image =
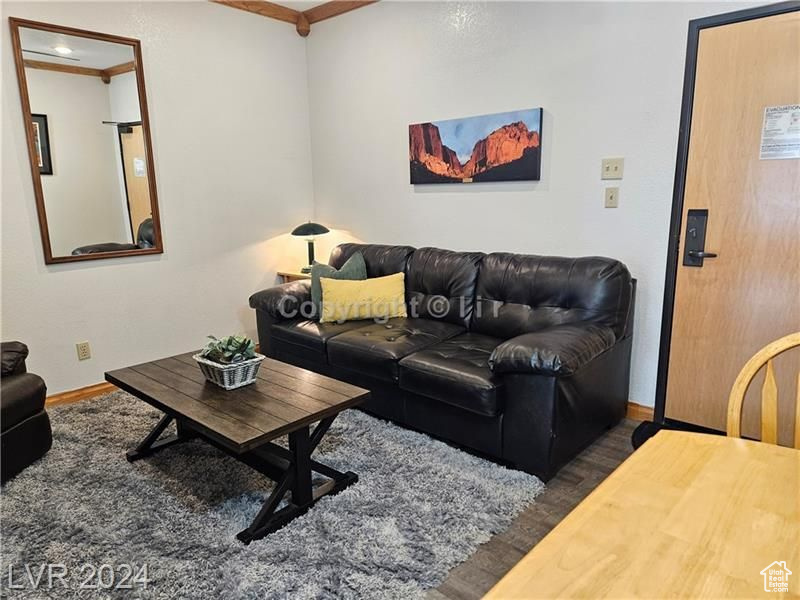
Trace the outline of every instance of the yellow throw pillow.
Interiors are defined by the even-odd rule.
[[[340,280],[324,277],[320,278],[322,290],[322,310],[320,322],[342,322],[350,320],[381,318],[407,317],[405,298],[404,272],[386,276],[362,280]]]

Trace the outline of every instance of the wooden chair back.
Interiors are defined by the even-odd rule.
[[[757,372],[766,364],[766,373],[761,392],[762,413],[761,418],[761,441],[777,445],[778,429],[778,391],[773,368],[773,359],[780,354],[792,348],[800,346],[800,332],[796,332],[772,342],[757,352],[745,365],[734,382],[729,398],[727,418],[727,435],[733,437],[741,437],[741,421],[743,401],[750,384]],[[800,373],[798,373],[797,394],[795,401],[794,448],[800,449]]]

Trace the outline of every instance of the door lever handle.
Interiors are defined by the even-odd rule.
[[[690,209],[687,214],[685,243],[683,249],[683,257],[682,264],[687,267],[702,268],[705,258],[716,258],[717,254],[710,252],[705,252],[706,230],[708,219],[708,209]]]

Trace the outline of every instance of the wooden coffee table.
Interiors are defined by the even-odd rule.
[[[130,462],[141,459],[169,446],[197,437],[201,438],[260,472],[276,482],[276,486],[249,527],[236,536],[245,544],[271,533],[307,511],[320,497],[337,493],[357,481],[357,474],[350,472],[342,473],[311,458],[313,452],[339,413],[364,401],[370,395],[367,390],[268,358],[262,362],[256,383],[236,390],[226,391],[205,380],[191,353],[187,353],[105,373],[106,380],[165,413],[157,425],[127,457]],[[166,428],[175,419],[178,434],[160,439]],[[312,484],[312,471],[329,479],[315,488]],[[289,449],[276,445],[272,440],[288,434]],[[292,499],[282,508],[278,508],[288,491]]]

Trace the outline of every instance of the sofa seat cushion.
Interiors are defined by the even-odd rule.
[[[2,394],[0,398],[0,422],[4,432],[28,418],[44,410],[46,394],[46,387],[44,382],[37,374],[25,373],[4,378],[2,384]]]
[[[276,340],[297,345],[312,351],[320,353],[320,360],[324,361],[327,342],[333,337],[346,332],[374,324],[372,320],[360,321],[351,321],[340,323],[333,322],[329,323],[321,323],[315,320],[295,320],[293,321],[284,321],[273,324],[271,330],[272,335]]]
[[[391,381],[398,381],[398,361],[407,356],[465,332],[465,327],[445,322],[416,318],[393,318],[384,323],[377,323],[338,335],[328,341],[327,348],[328,361],[331,365],[357,371],[374,378]]]
[[[405,357],[399,364],[399,384],[402,389],[486,416],[496,416],[502,412],[502,377],[493,375],[489,365],[489,358],[492,352],[504,340],[480,334],[465,333]]]

